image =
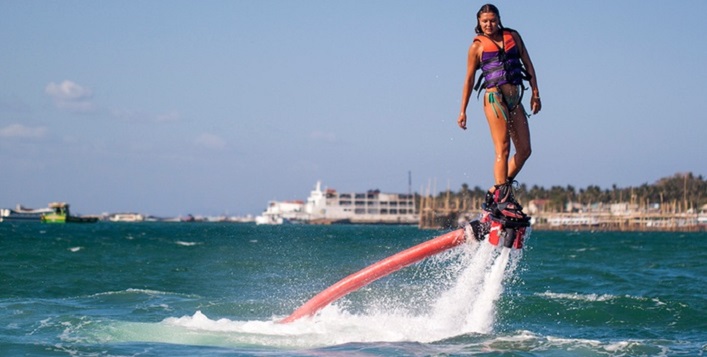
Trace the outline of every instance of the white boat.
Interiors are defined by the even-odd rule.
[[[257,225],[277,225],[291,223],[298,220],[297,217],[301,215],[304,205],[303,201],[295,200],[297,201],[270,201],[267,208],[261,215],[256,217],[255,221]]]
[[[263,214],[255,219],[257,224],[282,224],[288,222],[301,222],[315,224],[345,223],[364,224],[418,224],[419,218],[415,205],[414,195],[410,194],[383,193],[378,190],[370,190],[364,193],[340,193],[331,188],[322,190],[321,182],[317,182],[314,190],[311,191],[306,203],[299,201],[271,201]]]
[[[141,222],[145,220],[145,218],[142,214],[136,213],[117,213],[112,215],[108,218],[108,220],[114,222]]]
[[[270,215],[263,215],[261,216],[257,216],[255,220],[256,225],[279,225],[283,224],[290,223],[289,220],[286,219],[280,216]]]
[[[0,209],[0,222],[20,222],[18,221],[29,222],[33,221],[36,222],[40,222],[42,215],[49,214],[54,212],[52,208],[30,209],[18,204],[15,209]]]

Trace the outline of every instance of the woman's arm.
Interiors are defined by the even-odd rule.
[[[468,52],[467,67],[467,71],[463,88],[461,108],[458,120],[458,126],[466,131],[466,120],[467,122],[466,112],[470,97],[474,87],[474,77],[480,62],[480,52],[482,48],[480,41],[474,41],[471,45]]]
[[[536,73],[534,67],[527,50],[521,38],[519,33],[515,32],[513,34],[516,38],[516,42],[519,46],[521,59],[526,70],[531,77],[529,82],[531,87],[532,92],[531,103],[531,110],[533,114],[537,114],[541,109],[540,95],[537,83],[537,78]]]

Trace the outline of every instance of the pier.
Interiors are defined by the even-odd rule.
[[[526,204],[519,202],[525,207],[525,211],[532,217],[532,226],[534,230],[566,230],[589,231],[658,231],[681,232],[696,232],[707,231],[707,212],[703,209],[697,210],[676,202],[664,205],[664,210],[652,208],[647,205],[640,205],[633,203],[618,203],[606,205],[587,205],[588,209],[575,208],[573,212],[546,211],[542,205],[542,200],[531,200]],[[465,199],[447,192],[437,196],[428,195],[418,197],[419,229],[449,229],[456,228],[459,221],[473,219],[481,214],[482,199],[469,197]]]

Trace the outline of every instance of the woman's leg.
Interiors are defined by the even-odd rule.
[[[521,103],[509,114],[509,123],[508,123],[511,139],[515,149],[515,153],[508,164],[507,178],[512,178],[516,177],[531,154],[531,146],[528,119]]]
[[[497,185],[505,183],[508,177],[509,171],[509,164],[508,160],[510,152],[511,137],[509,131],[509,126],[505,118],[509,117],[506,106],[503,102],[500,94],[493,92],[487,92],[484,96],[484,110],[489,126],[494,146],[495,153],[494,174],[495,184]],[[493,188],[489,191],[493,192]],[[494,98],[489,97],[494,96]]]

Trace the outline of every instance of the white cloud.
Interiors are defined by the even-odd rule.
[[[91,90],[83,87],[74,82],[66,80],[59,84],[52,82],[47,85],[45,90],[47,94],[51,96],[56,99],[65,100],[84,100],[90,98],[92,94]]]
[[[53,99],[54,103],[59,109],[77,112],[86,112],[93,111],[95,108],[91,99],[93,95],[92,91],[88,88],[82,86],[70,80],[65,80],[58,84],[51,81],[45,88],[45,93]]]
[[[226,144],[225,140],[220,137],[216,135],[207,133],[200,134],[195,140],[195,144],[202,147],[209,149],[217,150],[221,150],[225,148]]]
[[[20,124],[13,124],[6,127],[0,129],[0,137],[7,138],[31,138],[36,139],[45,137],[47,132],[47,127],[27,127]]]

